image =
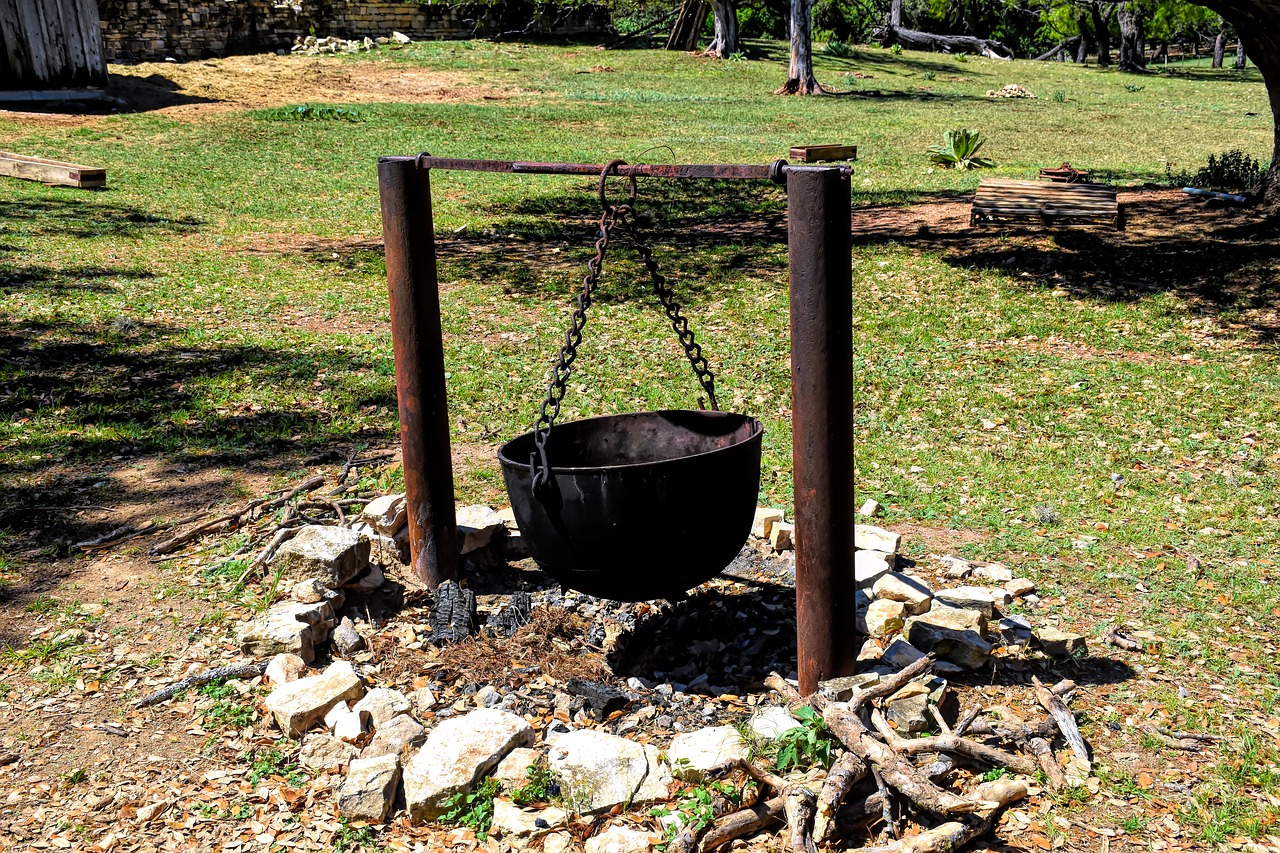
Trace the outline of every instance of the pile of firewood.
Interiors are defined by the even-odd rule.
[[[843,828],[881,820],[883,842],[862,848],[880,853],[940,853],[957,850],[989,833],[1004,808],[1028,795],[1027,777],[1041,770],[1051,791],[1089,775],[1089,753],[1067,703],[1076,685],[1066,680],[1049,689],[1035,680],[1035,696],[1049,716],[1037,726],[985,720],[981,708],[970,709],[952,728],[937,714],[941,734],[911,739],[901,737],[884,718],[877,704],[932,668],[935,659],[930,655],[854,695],[848,702],[831,702],[819,693],[805,698],[776,673],[765,682],[785,699],[793,711],[806,705],[821,713],[824,723],[843,748],[823,777],[793,783],[747,760],[739,766],[767,792],[739,810],[724,814],[702,831],[683,830],[668,847],[668,853],[688,853],[711,850],[785,820],[788,849],[797,853],[816,851],[816,845],[839,842]],[[963,764],[975,770],[968,779],[1001,767],[1011,774],[979,785],[962,793],[941,784]],[[1051,745],[1060,736],[1071,753],[1065,772]]]

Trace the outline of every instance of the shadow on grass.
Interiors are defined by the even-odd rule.
[[[1128,226],[1122,232],[1106,229],[970,228],[967,205],[954,205],[944,214],[929,204],[913,209],[887,206],[861,209],[855,213],[854,248],[891,244],[942,251],[944,260],[955,268],[996,270],[1029,289],[1064,290],[1074,296],[1108,302],[1131,302],[1156,293],[1171,292],[1187,302],[1192,312],[1246,328],[1260,344],[1280,343],[1280,253],[1273,235],[1259,233],[1256,224],[1240,211],[1215,211],[1176,195],[1127,197],[1121,192],[1120,200]]]
[[[43,234],[54,234],[70,238],[117,237],[137,237],[147,232],[188,233],[203,224],[201,220],[189,217],[173,219],[157,216],[132,206],[103,200],[99,191],[89,195],[52,195],[46,198],[0,201],[0,234],[22,238]],[[4,246],[3,251],[21,251],[15,246]]]

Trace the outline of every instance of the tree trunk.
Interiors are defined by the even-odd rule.
[[[1099,66],[1111,66],[1110,47],[1110,33],[1108,23],[1104,17],[1099,3],[1093,2],[1090,7]]]
[[[1127,2],[1116,8],[1121,34],[1118,69],[1127,72],[1146,72],[1146,62],[1144,49],[1145,39],[1145,18],[1141,5],[1137,2]]]
[[[1081,36],[1074,36],[1061,41],[1055,47],[1036,57],[1036,61],[1056,60],[1065,58],[1066,55],[1073,55],[1079,41],[1081,40]]]
[[[1152,58],[1152,63],[1163,61],[1166,66],[1168,63],[1168,54],[1169,44],[1167,40],[1160,40]]]
[[[685,0],[678,12],[666,45],[666,50],[692,51],[696,50],[698,38],[709,11],[707,0]]]
[[[1255,193],[1261,207],[1271,216],[1280,218],[1280,0],[1203,0],[1203,4],[1224,17],[1237,33],[1249,33],[1247,46],[1249,57],[1259,69],[1266,87],[1276,126],[1273,136],[1273,156],[1271,166]]]
[[[1221,69],[1223,66],[1225,51],[1226,35],[1225,31],[1219,31],[1215,38],[1212,58],[1211,67],[1215,69]]]
[[[1245,45],[1243,39],[1238,37],[1236,55],[1235,68],[1241,70],[1246,68],[1247,63]]]
[[[714,30],[712,40],[706,51],[708,55],[726,58],[740,50],[738,35],[738,24],[735,0],[711,0]]]
[[[1094,45],[1094,39],[1091,31],[1089,27],[1088,18],[1084,13],[1079,13],[1076,18],[1076,22],[1080,32],[1080,39],[1075,57],[1075,62],[1082,65],[1087,63],[1087,58]]]
[[[902,0],[891,0],[889,20],[890,27],[897,29],[903,27],[902,16]]]
[[[774,92],[777,94],[819,94],[823,91],[816,80],[813,70],[811,29],[812,25],[812,0],[791,0],[790,37],[790,61],[787,83]]]

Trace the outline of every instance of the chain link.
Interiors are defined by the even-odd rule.
[[[599,196],[603,211],[599,222],[595,255],[588,263],[588,271],[576,300],[576,306],[553,372],[534,432],[535,451],[530,454],[530,470],[535,497],[545,495],[550,482],[550,468],[546,448],[552,427],[558,417],[586,322],[586,315],[598,286],[608,248],[615,228],[621,224],[636,247],[652,282],[653,289],[676,333],[699,382],[706,392],[713,410],[719,411],[714,388],[715,378],[676,299],[673,290],[659,271],[650,246],[641,233],[635,220],[636,178],[631,176],[627,201],[615,206],[608,202],[605,193],[607,178],[625,161],[613,160],[602,169],[599,185]]]

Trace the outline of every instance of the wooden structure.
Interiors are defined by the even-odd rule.
[[[0,151],[0,176],[11,177],[62,186],[93,189],[104,187],[106,183],[106,173],[105,169],[34,157]]]
[[[681,6],[666,45],[666,50],[691,51],[696,50],[699,36],[711,10],[710,4],[704,0],[684,0]]]
[[[73,89],[83,98],[99,97],[107,81],[97,0],[0,0],[0,101],[44,100],[39,93]],[[55,93],[51,99],[66,99],[64,91],[61,98]]]
[[[798,146],[790,148],[789,154],[792,159],[806,163],[826,161],[851,161],[857,159],[857,146],[851,145],[828,144],[820,145]]]
[[[987,223],[1056,226],[1078,226],[1099,225],[1120,229],[1122,221],[1115,188],[1109,185],[1088,183],[1052,183],[1032,181],[983,179],[972,203],[970,223],[974,226]]]

